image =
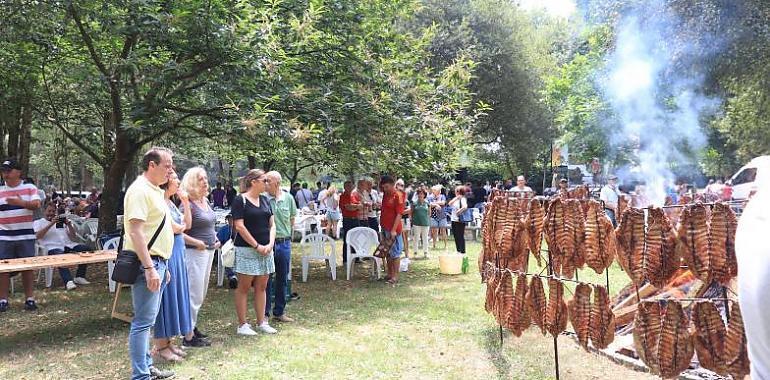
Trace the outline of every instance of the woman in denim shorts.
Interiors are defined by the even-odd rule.
[[[442,187],[441,185],[436,185],[431,188],[431,192],[425,200],[430,204],[431,216],[430,224],[431,230],[431,235],[433,242],[433,248],[435,249],[438,238],[442,233],[442,231],[447,231],[448,227],[447,215],[444,210],[446,203],[446,197],[441,193]],[[444,233],[444,248],[446,248],[447,242],[447,237]]]

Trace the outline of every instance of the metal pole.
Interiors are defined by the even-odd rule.
[[[555,372],[555,376],[556,380],[560,379],[559,361],[558,356],[558,337],[554,335],[553,339],[554,357]],[[548,271],[550,277],[555,275],[551,258],[549,251],[548,256]],[[557,314],[559,313],[557,308]],[[558,319],[558,315],[557,315],[557,319]]]

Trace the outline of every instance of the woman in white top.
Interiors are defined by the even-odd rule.
[[[336,235],[339,221],[341,216],[339,205],[339,196],[335,186],[331,185],[326,191],[325,197],[323,201],[326,210],[327,226],[327,234],[335,239],[339,238]]]
[[[450,215],[451,225],[452,223],[451,230],[455,242],[457,253],[466,254],[465,233],[465,222],[463,219],[464,215],[469,208],[467,198],[465,197],[466,191],[466,187],[461,185],[455,188],[455,197],[447,204],[452,207],[452,211]]]

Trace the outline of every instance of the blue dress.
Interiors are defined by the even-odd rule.
[[[185,335],[193,330],[190,312],[190,300],[188,278],[185,260],[185,242],[182,234],[175,234],[172,254],[167,263],[171,278],[162,295],[160,308],[155,323],[154,338],[168,338]],[[175,205],[169,204],[170,213],[175,223],[181,223],[182,214]]]

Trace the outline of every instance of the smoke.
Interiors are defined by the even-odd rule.
[[[682,68],[706,64],[709,56],[715,53],[716,47],[708,51],[690,46],[680,32],[681,25],[675,17],[666,11],[661,2],[647,2],[642,7],[634,9],[621,18],[617,26],[616,46],[614,52],[610,54],[600,83],[605,97],[617,118],[617,124],[609,128],[610,144],[614,149],[631,146],[637,166],[629,170],[636,173],[638,178],[646,183],[646,195],[654,205],[664,204],[668,189],[674,185],[675,177],[672,166],[697,164],[691,153],[705,146],[707,139],[700,124],[701,117],[712,112],[719,101],[702,94],[703,78],[690,69]]]

